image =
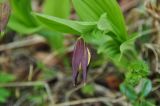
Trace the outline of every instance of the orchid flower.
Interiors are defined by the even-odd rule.
[[[77,85],[77,81],[79,72],[83,71],[82,72],[83,79],[83,83],[85,83],[87,79],[87,66],[89,65],[90,59],[91,57],[90,52],[86,44],[82,38],[78,38],[78,39],[74,48],[74,50],[72,60],[72,65],[73,77],[72,75],[73,79],[73,82],[74,86]]]

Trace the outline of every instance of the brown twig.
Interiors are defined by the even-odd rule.
[[[147,57],[149,58],[150,69],[154,72],[156,72],[160,73],[159,66],[159,59],[160,57],[159,48],[157,49],[158,48],[153,45],[160,45],[160,10],[158,6],[159,4],[159,0],[156,0],[156,3],[149,1],[146,2],[146,8],[148,13],[152,19],[152,27],[157,30],[156,32],[151,34],[150,36],[152,37],[150,37],[151,41],[150,39],[151,44],[144,45],[149,49],[147,49],[148,55]]]
[[[0,51],[3,51],[13,49],[24,47],[30,46],[42,43],[46,43],[46,41],[43,37],[37,36],[33,36],[35,37],[31,37],[31,38],[20,41],[16,41],[8,44],[0,45]]]
[[[108,103],[106,102],[110,103],[109,102],[113,103],[117,103],[122,101],[126,99],[124,96],[122,97],[121,97],[117,99],[113,99],[106,97],[105,97],[91,98],[78,100],[74,101],[67,102],[53,105],[56,106],[68,106],[81,104],[90,103],[99,102]],[[128,106],[130,106],[129,104]]]

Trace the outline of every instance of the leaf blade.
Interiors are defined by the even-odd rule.
[[[74,21],[63,19],[56,17],[43,14],[35,13],[33,13],[41,23],[42,23],[49,28],[53,30],[53,29],[60,32],[66,33],[70,33],[77,34],[86,33],[88,31],[92,30],[96,24],[95,22],[82,22]]]
[[[69,18],[71,8],[70,3],[70,1],[68,0],[45,0],[43,6],[43,13],[46,14],[62,18],[67,18],[65,19]]]

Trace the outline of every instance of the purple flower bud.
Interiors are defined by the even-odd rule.
[[[90,52],[83,39],[81,38],[80,37],[77,41],[75,46],[74,49],[72,60],[72,66],[73,76],[72,74],[73,80],[73,84],[75,85],[77,84],[78,76],[79,72],[82,71],[83,77],[83,82],[85,83],[87,79],[87,67],[90,61],[91,56],[90,53]]]

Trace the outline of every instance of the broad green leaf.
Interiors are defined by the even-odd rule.
[[[89,7],[88,4],[85,3],[84,0],[72,0],[74,7],[78,15],[82,20],[87,21],[98,21],[99,17],[99,15],[102,15],[100,14],[102,13],[98,14],[93,10],[91,10],[93,9]],[[97,6],[92,3],[94,2],[91,2],[90,6],[91,4],[95,6]]]
[[[117,0],[72,0],[77,13],[80,17],[82,20],[87,21],[98,21],[100,17],[103,13],[107,13],[108,20],[112,23],[112,28],[113,26],[114,30],[118,36],[121,41],[124,41],[128,39],[126,38],[128,38],[126,29],[123,15],[119,6],[117,2],[115,1]]]
[[[71,6],[70,2],[71,4],[70,0],[45,0],[43,6],[43,13],[49,15],[61,18],[68,19],[70,15],[71,10]],[[48,31],[43,31],[43,34],[42,35],[46,38],[50,45],[51,45],[52,49],[61,54],[64,54],[65,49],[63,43],[64,38],[62,34],[54,31],[55,32],[51,31],[47,30]]]
[[[115,30],[116,32],[120,37],[122,40],[126,40],[128,35],[127,34],[125,23],[123,15],[119,6],[116,0],[101,0],[97,1],[101,4],[102,8],[104,8],[104,9],[107,14],[108,19],[112,22],[113,26],[117,28]]]
[[[34,17],[31,14],[32,9],[31,6],[31,0],[11,0],[12,12],[9,22],[8,26],[12,29],[18,31],[16,32],[25,33],[32,33],[36,31],[37,31],[38,27],[37,29],[38,24]]]
[[[141,97],[145,97],[151,92],[152,88],[152,84],[150,80],[148,79],[142,79],[139,84],[138,86],[139,92],[138,92]]]
[[[43,13],[45,14],[54,16],[62,18],[69,18],[70,14],[70,0],[45,0],[43,6]]]
[[[70,0],[45,0],[43,4],[43,13],[49,15],[61,18],[68,19],[70,15],[71,9],[71,7]],[[63,39],[64,40],[63,34],[62,34],[58,32],[48,30],[46,31],[42,31],[44,32],[40,31],[44,34],[41,35],[46,38],[53,50],[61,54],[64,54],[65,49],[64,46],[63,41],[64,43]]]
[[[133,87],[127,84],[124,83],[120,85],[120,89],[123,94],[126,95],[127,98],[132,101],[135,101],[137,98],[138,97]]]
[[[15,76],[14,75],[3,72],[0,72],[0,83],[5,83],[10,82],[15,80]]]
[[[31,14],[32,9],[31,6],[31,0],[11,0],[12,11],[12,15],[13,13],[15,17],[21,21],[24,22],[25,25],[32,26],[36,26],[37,23],[36,22],[34,18]],[[25,5],[25,9],[24,7]]]
[[[13,15],[12,18],[11,18],[9,23],[8,24],[9,27],[17,32],[25,34],[29,34],[37,32],[41,30],[43,28],[40,26],[36,27],[32,26],[28,26],[26,25],[15,17]]]
[[[86,33],[90,31],[95,27],[96,23],[97,22],[82,22],[74,21],[63,19],[57,17],[51,16],[46,15],[37,13],[33,13],[41,23],[42,23],[49,28],[55,31],[63,32],[64,33],[68,33],[79,34]]]
[[[10,91],[6,90],[8,89],[0,88],[0,103],[2,103],[6,102],[7,99],[10,95]]]

